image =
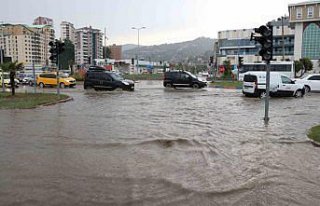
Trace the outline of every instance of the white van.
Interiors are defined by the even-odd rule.
[[[303,84],[296,83],[288,77],[280,73],[276,72],[272,72],[271,74],[270,72],[270,96],[286,96],[303,97],[305,93],[305,89]],[[264,97],[266,94],[266,72],[249,72],[244,75],[242,92],[245,96],[249,96]]]

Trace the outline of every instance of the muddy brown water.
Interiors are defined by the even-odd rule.
[[[243,97],[240,90],[229,90],[209,88],[199,90],[185,89],[164,89],[159,81],[143,81],[137,84],[134,92],[113,91],[107,92],[83,91],[81,87],[62,90],[73,97],[75,101],[29,110],[0,110],[0,205],[319,205],[320,199],[320,148],[312,145],[306,138],[307,130],[320,122],[319,94],[311,94],[301,98],[272,98],[270,104],[270,122],[268,126],[263,125],[264,102],[258,99]]]

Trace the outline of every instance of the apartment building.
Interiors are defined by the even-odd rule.
[[[117,45],[113,44],[114,45],[110,46],[110,50],[111,52],[110,57],[111,59],[120,60],[122,59],[122,46]]]
[[[49,47],[48,45],[50,41],[54,40],[54,31],[52,26],[46,25],[31,25],[31,26],[20,24],[4,24],[0,26],[0,34],[1,36],[0,47],[4,49],[5,56],[11,57],[13,61],[21,62],[25,65],[31,65],[32,63],[43,66],[48,65],[49,54]]]
[[[61,31],[60,36],[61,40],[64,41],[66,39],[70,40],[71,42],[75,43],[75,33],[76,31],[73,24],[69,22],[65,21],[62,21],[60,25],[60,33]]]
[[[75,58],[76,64],[81,65],[89,64],[93,64],[94,59],[102,59],[103,57],[103,45],[102,41],[103,37],[103,33],[99,30],[98,29],[94,29],[90,26],[91,27],[86,27],[78,29],[76,29],[75,36]]]
[[[297,60],[303,57],[307,57],[313,60],[320,60],[320,1],[308,1],[304,2],[295,4],[289,4],[288,8],[289,12],[289,21],[291,26],[295,28],[294,53],[294,59]]]
[[[51,18],[43,17],[38,17],[34,20],[33,25],[46,25],[53,26],[53,20]]]

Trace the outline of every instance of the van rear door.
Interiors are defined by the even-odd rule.
[[[256,88],[257,84],[257,77],[256,75],[246,74],[245,76],[244,74],[243,85],[243,91],[244,93],[248,93],[252,94],[255,93]]]

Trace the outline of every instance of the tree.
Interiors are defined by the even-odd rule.
[[[295,76],[300,78],[301,77],[308,71],[311,71],[313,69],[313,65],[310,59],[308,58],[302,58],[298,61],[293,62],[295,63]],[[300,75],[296,75],[299,73],[300,71]]]
[[[74,64],[75,60],[75,49],[74,45],[70,40],[66,39],[64,41],[65,45],[65,49],[63,53],[60,54],[59,64],[61,69],[68,69]]]
[[[23,63],[18,63],[18,61],[14,61],[16,62],[11,62],[5,63],[1,65],[3,71],[6,72],[10,72],[10,79],[11,91],[12,95],[15,95],[15,80],[16,72],[17,70],[21,70],[23,67]]]
[[[111,58],[111,51],[110,47],[103,47],[103,57],[104,59]]]
[[[231,78],[231,64],[229,60],[225,60],[223,63],[225,70],[223,76],[224,79],[229,78]]]

